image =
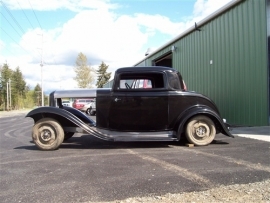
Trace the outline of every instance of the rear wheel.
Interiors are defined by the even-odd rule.
[[[215,137],[216,133],[215,125],[211,119],[205,116],[195,116],[188,122],[185,133],[187,138],[189,142],[193,144],[202,146],[203,145],[207,145],[211,143]]]
[[[33,141],[39,149],[44,150],[54,150],[58,148],[63,141],[64,139],[64,132],[62,127],[56,120],[49,118],[43,118],[38,121],[33,127],[32,135]]]

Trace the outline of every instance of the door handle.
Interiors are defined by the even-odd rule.
[[[115,102],[120,101],[122,99],[115,98]]]

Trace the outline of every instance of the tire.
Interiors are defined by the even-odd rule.
[[[75,133],[73,132],[64,132],[64,140],[67,140],[71,138]]]
[[[86,114],[91,115],[91,113],[92,107],[91,107],[86,110]]]
[[[195,116],[187,124],[185,133],[187,140],[191,143],[195,145],[202,146],[210,144],[214,139],[216,134],[216,131],[215,126],[213,122],[209,117],[203,116]]]
[[[95,115],[95,111],[94,113],[93,109],[90,110],[90,115],[93,116]]]
[[[64,138],[64,132],[62,127],[56,120],[49,118],[43,118],[38,121],[33,127],[32,134],[33,141],[39,149],[44,150],[53,150],[58,149],[61,143],[63,142]]]

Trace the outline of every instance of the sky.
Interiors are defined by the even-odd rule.
[[[43,80],[43,89],[46,94],[57,89],[77,89],[77,82],[73,79],[75,75],[74,68],[77,56],[81,52],[87,57],[89,65],[97,70],[102,61],[109,66],[108,71],[113,73],[118,68],[132,66],[144,58],[148,48],[155,50],[193,26],[195,22],[199,22],[233,0],[45,0],[0,0],[0,65],[7,63],[11,69],[20,68],[27,84],[32,88],[41,83],[41,76]],[[43,65],[41,69],[41,60]]]

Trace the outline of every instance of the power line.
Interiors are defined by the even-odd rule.
[[[15,31],[20,37],[22,36],[18,33],[18,32],[8,20],[3,14],[4,13],[0,12],[1,14],[6,20]]]
[[[22,49],[27,53],[31,55],[33,55],[31,53],[26,50],[12,38],[2,27],[0,27],[3,32],[6,33],[7,36],[12,40],[20,47],[22,48],[20,49]],[[35,55],[34,58],[36,58]]]
[[[20,32],[21,30],[22,34],[25,34],[26,33],[20,24],[12,14],[7,7],[3,1],[0,1],[4,8],[7,12],[9,15],[20,29]],[[23,40],[22,36],[12,24],[5,16],[2,12],[0,12],[1,14],[6,20],[13,29],[22,39],[24,42],[24,38]],[[5,32],[7,36],[11,39],[20,47],[26,52],[31,55],[33,55],[26,50],[13,39],[3,28],[0,28],[4,31],[2,32]],[[32,27],[33,27],[33,26],[26,15],[23,10],[22,10],[24,14],[28,20]],[[20,7],[21,7],[19,3],[18,2],[17,0],[17,4],[18,3]],[[38,51],[40,55],[41,55],[39,51]],[[33,57],[36,58],[36,56]]]
[[[8,51],[12,54],[15,55],[14,52],[13,52],[6,47],[3,47],[5,46],[0,44],[0,48],[1,47]]]
[[[12,14],[3,2],[2,0],[1,2],[4,8],[11,17],[13,20],[15,22],[22,32],[23,35],[25,32],[18,22],[14,17]]]
[[[21,6],[17,0],[17,2],[21,10],[25,16],[32,28],[34,29],[33,25],[32,24],[27,16]]]
[[[28,2],[31,8],[32,12],[33,12],[36,19],[38,23],[41,30],[43,30],[43,29],[37,16],[29,0],[28,1]],[[43,47],[43,38],[42,39],[42,45]],[[42,58],[42,53],[40,53],[40,54]],[[43,34],[41,35],[43,36]],[[42,49],[43,49],[44,48],[42,48]],[[43,53],[43,50],[42,51]]]
[[[4,1],[0,1],[5,9],[9,14],[13,20],[23,33],[24,34],[25,32],[21,25],[18,22],[12,14],[7,7],[3,2]],[[33,29],[35,29],[33,25],[19,3],[18,0],[16,0],[20,8],[20,9],[23,13],[29,23]],[[31,7],[32,12],[33,12],[41,30],[42,30],[42,27],[40,22],[31,4],[30,0],[28,0],[28,2]],[[7,35],[10,39],[11,39],[20,47],[26,52],[31,55],[32,55],[14,40],[3,28],[1,28]],[[4,14],[0,12],[2,15],[7,21],[13,29],[22,39],[23,40],[21,33],[20,35],[19,33],[13,25],[12,27],[12,25],[4,15]],[[55,58],[53,56],[53,61],[55,65],[56,63]],[[42,55],[40,52],[40,50],[38,50],[39,54]],[[36,58],[36,56],[33,57]]]
[[[24,42],[24,38],[23,40],[21,33],[20,35],[19,33],[15,28],[9,21],[2,12],[0,12],[1,14],[6,20],[13,29],[19,36],[20,37],[21,37]],[[10,38],[17,44],[25,51],[27,51],[19,45],[10,35],[11,34],[9,34],[4,30],[2,29],[4,28],[1,28],[8,36]],[[27,52],[28,54],[30,53],[28,52]]]
[[[36,18],[37,22],[38,22],[41,29],[42,31],[42,25],[41,27],[40,21],[39,21],[37,16],[29,0],[28,0],[29,4],[30,5],[33,12]],[[56,65],[56,63],[54,57],[53,56],[53,60]],[[42,41],[42,43],[43,43],[43,42]],[[43,60],[43,62],[44,62],[44,61]],[[46,64],[46,63],[45,62],[45,64]]]
[[[33,12],[40,27],[42,30],[42,27],[36,15],[35,11],[34,11],[32,6],[29,0],[28,0],[29,4],[30,5]]]

